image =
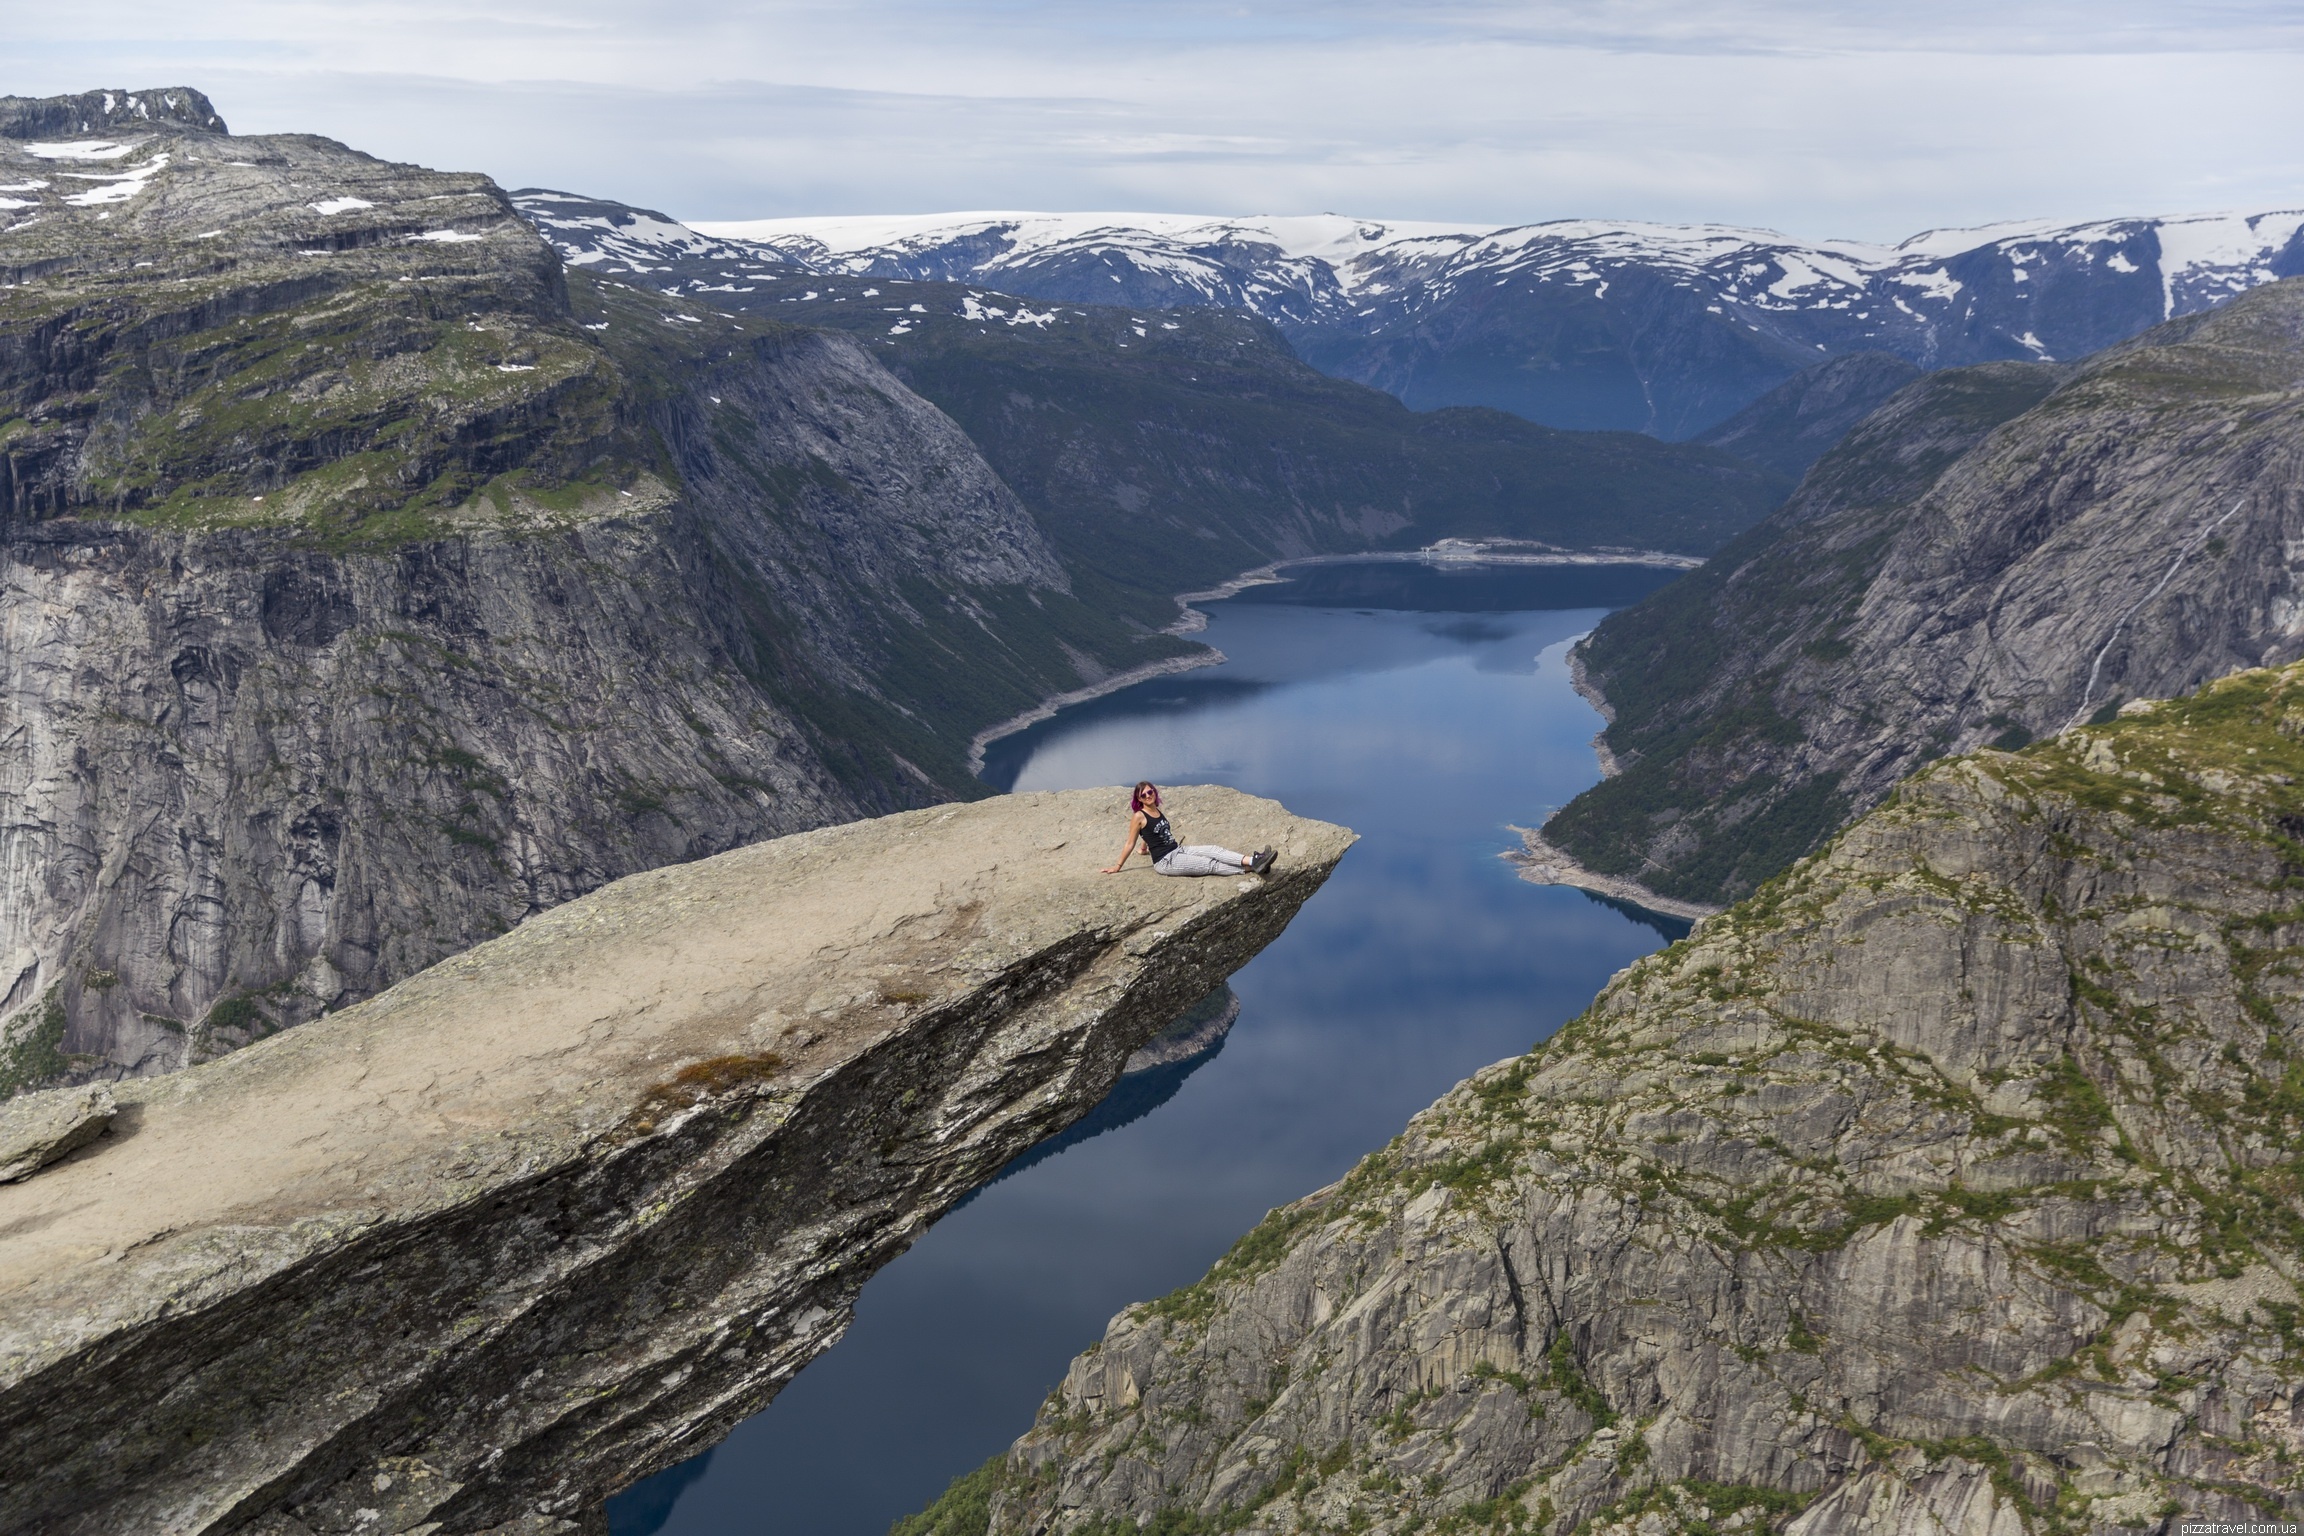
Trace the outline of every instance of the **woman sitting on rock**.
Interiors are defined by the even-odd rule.
[[[1179,845],[1164,812],[1157,787],[1147,780],[1136,784],[1131,801],[1131,817],[1128,839],[1119,860],[1102,872],[1118,874],[1140,840],[1159,874],[1175,876],[1230,875],[1244,873],[1262,874],[1269,870],[1277,857],[1271,847],[1249,856],[1215,845]]]

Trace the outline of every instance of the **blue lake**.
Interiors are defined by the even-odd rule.
[[[1519,844],[1507,824],[1531,825],[1598,777],[1589,743],[1601,721],[1568,685],[1565,650],[1610,608],[1633,600],[1674,574],[1629,568],[1436,567],[1374,563],[1299,568],[1299,579],[1212,605],[1206,639],[1229,656],[1223,665],[1136,685],[993,745],[984,777],[1002,790],[1218,782],[1282,800],[1292,811],[1353,826],[1363,839],[1280,939],[1233,979],[1240,1017],[1219,1051],[1130,1080],[1053,1153],[1041,1147],[972,1197],[867,1285],[849,1334],[720,1447],[611,1501],[613,1536],[877,1536],[1020,1435],[1069,1362],[1121,1307],[1190,1282],[1269,1209],[1334,1180],[1443,1091],[1480,1066],[1523,1051],[1583,1009],[1611,974],[1684,928],[1574,892],[1522,883],[1498,854]],[[1125,835],[1125,796],[1115,796],[1111,846],[1082,853],[1108,863]]]

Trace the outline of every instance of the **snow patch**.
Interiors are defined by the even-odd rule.
[[[69,142],[29,143],[20,146],[29,154],[48,160],[82,160],[103,161],[120,159],[135,151],[143,141],[82,140]]]
[[[315,211],[327,217],[355,210],[374,207],[373,203],[368,200],[353,196],[346,195],[307,204]]]
[[[2270,259],[2304,227],[2304,210],[2285,210],[2263,214],[2208,214],[2162,220],[2158,226],[2165,315],[2171,316],[2204,307],[2237,290],[2273,280]]]
[[[836,256],[893,246],[925,247],[996,230],[1008,239],[1011,254],[1073,243],[1089,236],[1149,234],[1182,246],[1243,239],[1272,247],[1282,256],[1334,261],[1401,239],[1485,234],[1495,226],[1355,219],[1337,215],[1224,217],[1207,215],[1094,212],[968,211],[941,214],[834,216],[728,221],[698,221],[688,227],[708,236],[773,245],[797,239]]]
[[[1896,274],[1895,281],[1919,289],[1924,297],[1949,303],[1963,291],[1964,285],[1939,268],[1933,268],[1920,271]],[[1899,299],[1899,307],[1905,307]]]
[[[107,176],[88,173],[63,173],[71,179],[97,181],[104,184],[79,193],[66,196],[63,200],[67,205],[77,207],[95,207],[128,201],[143,191],[149,180],[168,165],[171,156],[163,153],[145,164],[116,175]]]

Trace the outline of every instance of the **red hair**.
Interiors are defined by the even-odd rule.
[[[1144,810],[1148,798],[1156,803],[1159,795],[1158,788],[1149,781],[1139,781],[1132,792],[1131,801],[1131,814]]]

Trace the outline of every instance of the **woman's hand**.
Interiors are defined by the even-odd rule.
[[[1118,874],[1136,848],[1144,818],[1140,813],[1132,813],[1127,840],[1124,844],[1122,852],[1115,864],[1102,870],[1106,874]]]

